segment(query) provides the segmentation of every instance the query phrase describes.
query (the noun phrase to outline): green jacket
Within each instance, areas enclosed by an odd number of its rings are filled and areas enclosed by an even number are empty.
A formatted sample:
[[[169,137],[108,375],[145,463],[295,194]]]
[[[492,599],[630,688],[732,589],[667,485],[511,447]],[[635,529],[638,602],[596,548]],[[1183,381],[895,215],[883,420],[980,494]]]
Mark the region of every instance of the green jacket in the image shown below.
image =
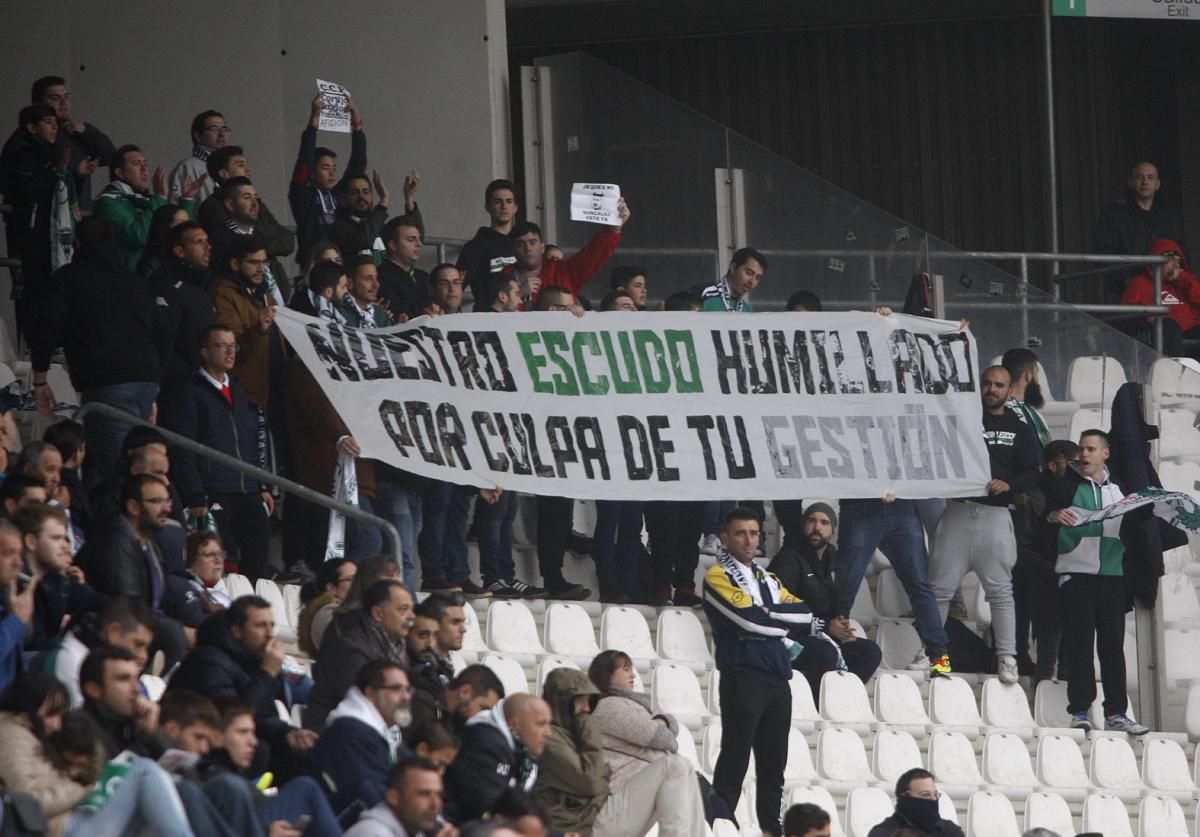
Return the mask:
[[[93,214],[109,221],[113,228],[119,259],[126,268],[136,272],[145,247],[154,213],[158,208],[167,204],[167,200],[156,195],[135,193],[129,186],[115,180],[109,184],[97,198],[94,204]],[[194,218],[195,201],[188,197],[180,200],[181,206]]]
[[[602,731],[590,714],[574,715],[573,702],[577,695],[599,696],[599,691],[583,671],[562,668],[552,671],[546,678],[543,696],[553,710],[553,722],[550,737],[541,760],[541,766],[534,792],[536,800],[544,810],[553,828],[562,831],[589,835],[596,817],[610,795],[610,771],[605,761]]]
[[[368,319],[355,303],[351,295],[347,294],[340,309],[346,318],[347,324],[355,328],[382,328],[389,327],[394,324],[385,309],[379,305],[371,305],[368,310],[372,318]]]

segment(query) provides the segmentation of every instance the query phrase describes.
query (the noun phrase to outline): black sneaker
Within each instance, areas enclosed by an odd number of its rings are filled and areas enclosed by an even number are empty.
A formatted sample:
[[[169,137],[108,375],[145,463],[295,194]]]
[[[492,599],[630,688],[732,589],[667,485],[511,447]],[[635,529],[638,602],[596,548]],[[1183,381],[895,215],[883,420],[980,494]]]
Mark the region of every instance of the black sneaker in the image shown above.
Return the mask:
[[[557,589],[548,589],[546,592],[546,598],[559,600],[574,601],[587,600],[591,595],[591,590],[580,585],[568,582],[565,586]]]
[[[698,596],[694,587],[687,588],[677,588],[675,592],[674,603],[676,607],[702,607],[702,598]]]
[[[488,591],[488,595],[498,599],[517,599],[524,597],[511,587],[507,581],[503,580],[497,580],[488,585],[485,589]]]
[[[315,575],[307,565],[302,563],[297,563],[283,571],[275,573],[272,579],[278,585],[302,585],[311,580],[315,579]],[[269,573],[267,577],[271,577]]]
[[[592,556],[593,539],[573,530],[568,534],[567,541],[567,549],[579,556],[588,557]]]
[[[457,586],[465,596],[472,598],[485,598],[492,597],[493,593],[490,587],[482,587],[476,584],[468,578],[463,581]]]
[[[539,587],[530,585],[514,577],[514,578],[505,582],[508,589],[515,592],[519,597],[526,598],[543,598],[546,594],[546,589]]]

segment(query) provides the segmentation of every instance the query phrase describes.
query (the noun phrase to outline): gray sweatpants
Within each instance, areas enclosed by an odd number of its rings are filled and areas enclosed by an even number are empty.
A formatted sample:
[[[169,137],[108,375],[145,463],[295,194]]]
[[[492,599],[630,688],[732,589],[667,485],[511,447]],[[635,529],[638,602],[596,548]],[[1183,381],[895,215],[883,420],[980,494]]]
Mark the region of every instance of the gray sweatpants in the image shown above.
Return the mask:
[[[947,617],[950,601],[966,573],[972,570],[976,573],[991,611],[996,654],[1001,655],[1015,655],[1015,614],[1012,587],[1012,571],[1016,561],[1016,544],[1011,512],[1005,507],[987,506],[971,502],[952,500],[947,505],[936,530],[930,560],[930,580],[943,625]]]

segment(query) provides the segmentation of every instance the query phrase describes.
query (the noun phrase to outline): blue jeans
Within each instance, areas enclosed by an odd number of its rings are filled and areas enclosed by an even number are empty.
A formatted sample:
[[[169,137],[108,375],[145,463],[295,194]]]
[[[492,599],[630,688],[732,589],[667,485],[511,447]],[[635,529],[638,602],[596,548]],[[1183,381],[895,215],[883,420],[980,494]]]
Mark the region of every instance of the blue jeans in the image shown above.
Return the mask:
[[[372,498],[364,494],[359,495],[359,505],[362,510],[376,514],[394,525],[399,532],[403,557],[403,572],[405,585],[415,591],[415,572],[414,557],[416,553],[418,536],[422,526],[422,506],[420,494],[410,490],[404,485],[383,476],[381,469],[377,473],[377,498]],[[348,543],[346,557],[357,563],[366,557],[391,549],[381,530],[373,526],[366,526],[347,519]]]
[[[279,789],[275,797],[266,800],[258,810],[259,822],[266,831],[271,823],[282,819],[293,824],[303,815],[309,815],[312,819],[304,833],[305,837],[334,837],[343,833],[327,798],[318,783],[310,777],[302,776],[289,781]]]
[[[479,549],[479,561],[483,587],[499,580],[512,581],[515,575],[515,565],[512,552],[513,538],[513,522],[517,513],[519,496],[516,492],[503,491],[495,504],[488,504],[481,497],[475,503],[475,526]]]
[[[467,532],[467,521],[471,499],[476,492],[475,488],[442,481],[431,481],[424,492],[421,511],[422,521],[418,542],[423,580],[443,579],[459,584],[469,578]]]
[[[137,833],[140,826],[148,829],[150,833],[167,837],[194,837],[179,796],[169,775],[153,761],[145,758],[135,758],[113,793],[99,811],[77,810],[71,815],[64,833],[66,837],[86,837],[90,835],[119,835]]]
[[[87,463],[85,475],[89,487],[97,484],[113,474],[119,461],[122,445],[131,425],[111,420],[105,416],[91,415],[85,418],[85,435],[87,446]],[[81,399],[83,403],[98,402],[109,405],[143,419],[148,419],[159,389],[158,384],[151,382],[133,382],[92,388],[82,393]]]
[[[736,504],[732,501],[707,501],[705,505],[705,513],[703,531],[703,535],[718,535],[722,532],[724,525],[724,517]]]
[[[600,590],[601,600],[610,601],[622,596],[635,596],[638,589],[638,563],[640,555],[642,520],[642,503],[637,501],[611,501],[597,500],[592,556],[595,563]]]
[[[848,613],[875,550],[879,549],[888,557],[913,606],[917,630],[930,657],[940,656],[948,650],[948,640],[929,581],[927,555],[921,521],[914,501],[899,499],[887,505],[881,500],[843,501],[841,505],[836,573],[839,587],[839,607]]]

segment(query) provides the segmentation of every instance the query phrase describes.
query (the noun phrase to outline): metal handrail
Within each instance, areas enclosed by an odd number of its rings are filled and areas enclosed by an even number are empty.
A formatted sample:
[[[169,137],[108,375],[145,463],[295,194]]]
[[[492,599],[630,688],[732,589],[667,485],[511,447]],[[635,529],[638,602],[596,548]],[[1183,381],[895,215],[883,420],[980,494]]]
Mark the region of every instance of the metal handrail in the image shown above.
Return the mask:
[[[160,427],[131,414],[101,402],[89,402],[79,407],[72,417],[79,422],[88,414],[99,414],[116,421],[133,426],[150,427],[160,433],[169,443],[254,478],[261,482],[277,486],[282,490],[362,523],[378,527],[387,537],[391,545],[393,555],[399,564],[403,566],[402,546],[399,533],[395,526],[385,519],[330,497],[291,480],[250,464],[170,430]]]

